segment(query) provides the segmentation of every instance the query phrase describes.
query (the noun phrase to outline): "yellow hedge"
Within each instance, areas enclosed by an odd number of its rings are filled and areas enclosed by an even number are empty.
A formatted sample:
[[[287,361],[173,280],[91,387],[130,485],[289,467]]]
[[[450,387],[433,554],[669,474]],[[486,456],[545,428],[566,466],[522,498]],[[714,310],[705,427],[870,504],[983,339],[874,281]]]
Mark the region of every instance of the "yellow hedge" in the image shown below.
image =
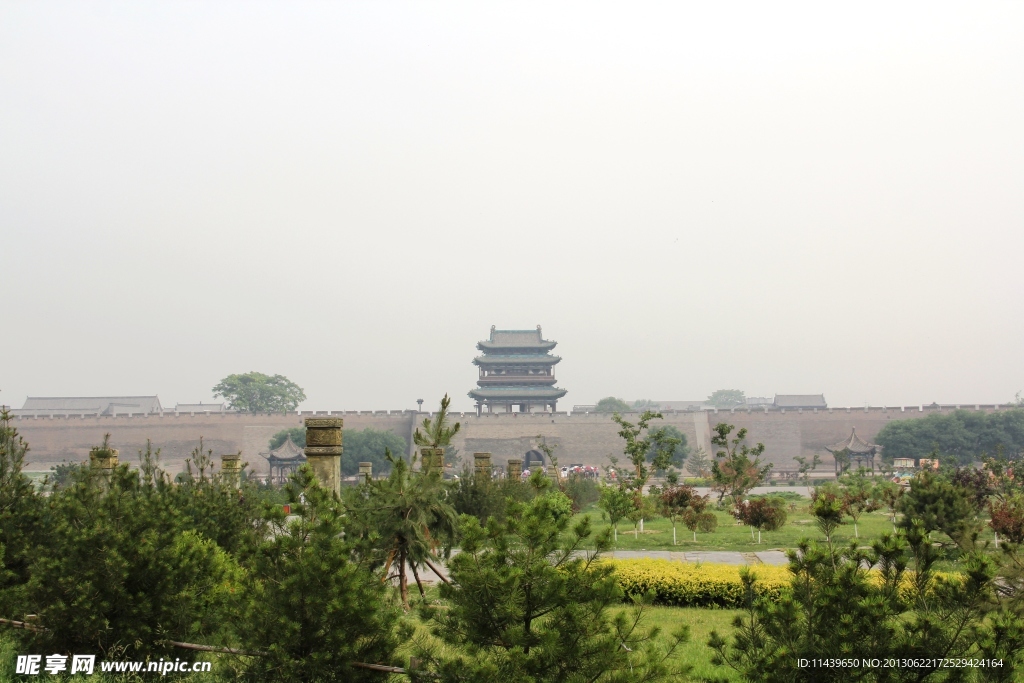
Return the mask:
[[[713,563],[702,563],[698,564],[656,559],[619,559],[607,561],[615,568],[619,584],[627,595],[641,595],[653,590],[656,604],[680,606],[721,607],[742,607],[744,598],[739,566]],[[787,567],[760,565],[751,569],[757,579],[755,586],[758,594],[778,598],[782,588],[789,585],[791,577]]]
[[[642,595],[653,590],[656,604],[679,606],[739,608],[743,606],[744,598],[739,566],[713,563],[689,563],[657,559],[611,559],[606,561],[615,568],[619,585],[627,595]],[[779,599],[782,590],[790,585],[792,576],[786,566],[759,565],[751,568],[756,578],[755,589],[758,595],[766,595],[771,599]],[[900,589],[901,597],[906,601],[913,597],[913,572],[907,572],[902,578]],[[962,575],[936,572],[935,578],[949,582],[963,581]],[[878,585],[882,579],[877,571],[869,571],[869,580]]]

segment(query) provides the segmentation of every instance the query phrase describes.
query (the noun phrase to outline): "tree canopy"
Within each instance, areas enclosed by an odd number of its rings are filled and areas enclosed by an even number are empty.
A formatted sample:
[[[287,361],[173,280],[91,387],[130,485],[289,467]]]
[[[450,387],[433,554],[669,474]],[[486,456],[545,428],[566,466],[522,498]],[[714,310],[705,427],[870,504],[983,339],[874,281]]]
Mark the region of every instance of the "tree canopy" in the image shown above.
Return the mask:
[[[989,413],[961,410],[946,414],[934,414],[923,418],[892,421],[886,424],[878,434],[875,441],[884,448],[883,455],[889,463],[894,458],[915,458],[928,457],[934,450],[941,456],[951,456],[960,464],[966,464],[1002,454],[1011,459],[1016,459],[1024,456],[1024,410],[1014,409]]]
[[[735,438],[729,438],[735,426],[719,422],[715,427],[711,443],[721,449],[715,453],[715,460],[712,466],[712,488],[719,496],[719,503],[728,494],[737,505],[747,492],[764,482],[773,467],[772,463],[764,464],[760,458],[765,449],[764,444],[759,442],[752,448],[745,443],[747,431],[744,427],[737,431]]]
[[[222,397],[226,399],[230,407],[245,412],[285,412],[294,410],[306,397],[302,388],[281,374],[271,376],[254,371],[242,374],[233,374],[221,380],[213,389],[213,397]]]
[[[610,396],[601,399],[597,404],[595,408],[595,412],[608,413],[619,413],[630,412],[634,409],[627,402],[619,398]]]
[[[385,474],[391,470],[390,462],[385,455],[388,450],[396,454],[404,454],[408,449],[408,443],[404,438],[389,430],[378,430],[367,428],[363,430],[343,429],[343,444],[342,473],[347,476],[357,474],[359,462],[372,462],[374,474]],[[271,450],[278,448],[289,438],[299,447],[305,447],[305,427],[296,427],[279,431],[270,438],[268,445]]]
[[[716,407],[721,408],[727,408],[745,405],[746,401],[745,395],[743,391],[736,389],[721,389],[715,391],[707,398],[707,402]]]
[[[670,446],[669,439],[676,442],[669,455],[668,464],[681,467],[689,453],[686,435],[673,425],[665,425],[650,429],[652,436],[657,432],[658,436],[653,442],[647,453],[647,461],[653,461],[658,454],[657,444],[664,443]]]

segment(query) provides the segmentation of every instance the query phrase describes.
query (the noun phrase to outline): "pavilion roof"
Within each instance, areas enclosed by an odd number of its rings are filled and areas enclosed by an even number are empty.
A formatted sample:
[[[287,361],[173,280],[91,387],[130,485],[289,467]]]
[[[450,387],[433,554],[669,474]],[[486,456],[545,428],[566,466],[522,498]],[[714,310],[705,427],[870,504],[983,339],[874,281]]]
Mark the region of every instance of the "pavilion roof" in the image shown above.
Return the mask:
[[[540,325],[534,330],[499,330],[492,326],[489,339],[478,342],[477,347],[484,351],[500,349],[514,349],[525,350],[529,349],[544,350],[549,350],[555,347],[557,342],[543,339]]]
[[[265,454],[268,459],[273,458],[280,460],[291,460],[305,457],[303,449],[293,442],[290,436],[281,445]]]
[[[855,428],[853,428],[849,437],[838,443],[825,447],[831,453],[836,453],[844,450],[854,454],[862,453],[865,454],[881,450],[882,447],[875,444],[870,444],[859,437],[856,433]]]
[[[560,357],[547,354],[513,354],[509,355],[499,354],[488,354],[474,358],[473,363],[477,365],[554,365],[561,361]]]
[[[512,400],[519,398],[531,400],[544,399],[555,399],[563,397],[568,391],[556,387],[536,386],[515,386],[499,386],[474,389],[467,394],[473,399],[489,399]]]

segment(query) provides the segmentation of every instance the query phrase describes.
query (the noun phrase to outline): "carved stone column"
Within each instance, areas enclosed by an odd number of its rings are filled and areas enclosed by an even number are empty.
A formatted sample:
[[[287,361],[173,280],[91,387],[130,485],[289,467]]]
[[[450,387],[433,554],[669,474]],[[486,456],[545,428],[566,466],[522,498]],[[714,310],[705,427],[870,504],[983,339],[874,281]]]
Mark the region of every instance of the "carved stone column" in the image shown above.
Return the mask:
[[[474,470],[477,481],[490,481],[492,477],[491,457],[491,453],[487,452],[478,452],[474,454]]]
[[[358,466],[359,468],[359,476],[360,480],[369,483],[372,479],[372,462],[360,462]]]
[[[420,448],[421,454],[421,473],[428,474],[435,471],[443,476],[444,464],[444,449],[440,448],[425,448]]]
[[[508,478],[514,481],[521,481],[522,467],[522,459],[509,459],[507,465],[507,474]]]
[[[242,464],[241,461],[241,453],[233,454],[221,454],[221,472],[226,477],[234,484],[237,489],[240,485]]]
[[[96,468],[109,475],[118,463],[119,449],[96,447],[89,450],[89,454],[91,467]]]
[[[333,491],[340,496],[341,482],[342,430],[344,419],[329,417],[305,418],[306,436],[306,445],[304,453],[311,468],[322,486]]]

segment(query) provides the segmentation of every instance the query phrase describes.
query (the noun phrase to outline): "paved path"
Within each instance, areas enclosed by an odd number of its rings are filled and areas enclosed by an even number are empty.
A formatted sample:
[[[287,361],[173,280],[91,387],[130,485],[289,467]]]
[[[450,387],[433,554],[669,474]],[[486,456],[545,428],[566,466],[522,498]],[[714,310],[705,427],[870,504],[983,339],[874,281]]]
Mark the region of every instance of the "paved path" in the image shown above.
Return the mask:
[[[806,498],[810,498],[810,494],[807,487],[801,485],[792,487],[788,486],[759,486],[751,490],[751,494],[759,495],[788,492],[792,492]],[[710,487],[694,487],[697,492],[701,495],[712,494]]]
[[[675,552],[671,551],[627,550],[619,550],[605,553],[604,557],[619,559],[642,559],[646,558],[695,563],[712,563],[753,566],[758,564],[780,566],[788,566],[788,560],[784,551],[770,550],[758,552],[709,551]],[[419,573],[424,584],[432,584],[438,582],[438,578],[428,567]],[[411,569],[406,570],[412,591],[415,590]]]
[[[736,565],[753,565],[760,564],[780,566],[785,566],[789,563],[784,551],[770,550],[755,553],[751,552],[746,553],[727,551],[696,551],[688,552],[656,551],[640,550],[642,551],[617,550],[606,554],[605,556],[620,559],[633,559],[650,558],[684,562],[697,562],[716,563]]]

